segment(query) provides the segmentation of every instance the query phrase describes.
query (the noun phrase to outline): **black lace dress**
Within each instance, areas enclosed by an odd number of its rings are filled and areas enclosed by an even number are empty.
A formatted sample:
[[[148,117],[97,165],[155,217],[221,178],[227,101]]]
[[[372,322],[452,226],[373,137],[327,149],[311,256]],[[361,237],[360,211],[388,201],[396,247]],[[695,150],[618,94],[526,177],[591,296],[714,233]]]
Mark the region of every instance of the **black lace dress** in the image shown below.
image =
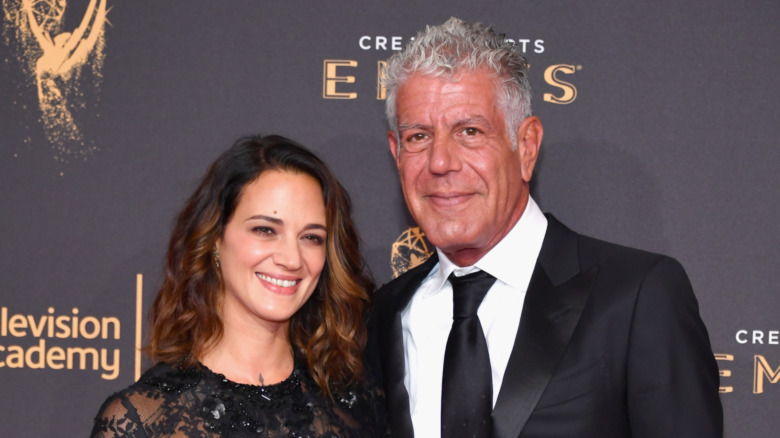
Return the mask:
[[[296,361],[295,369],[288,379],[277,384],[262,386],[235,383],[201,365],[184,369],[160,363],[143,374],[140,380],[124,390],[108,398],[95,419],[92,437],[262,437],[268,438],[289,437],[303,438],[362,437],[385,436],[381,410],[384,403],[383,396],[377,389],[366,386],[337,392],[334,401],[324,398],[304,365]]]

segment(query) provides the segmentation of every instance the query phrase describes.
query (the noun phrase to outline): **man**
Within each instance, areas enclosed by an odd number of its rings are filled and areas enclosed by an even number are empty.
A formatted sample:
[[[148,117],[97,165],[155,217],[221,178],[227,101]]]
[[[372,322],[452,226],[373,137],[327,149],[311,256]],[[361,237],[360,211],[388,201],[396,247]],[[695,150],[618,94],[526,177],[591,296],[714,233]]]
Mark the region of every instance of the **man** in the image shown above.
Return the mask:
[[[542,122],[531,114],[527,64],[519,50],[485,27],[451,19],[439,27],[428,27],[404,50],[391,57],[386,68],[388,138],[409,210],[437,251],[428,261],[385,285],[377,292],[369,357],[377,359],[385,385],[392,436],[427,438],[440,436],[713,438],[722,436],[722,411],[718,394],[718,370],[691,286],[681,265],[670,258],[604,242],[572,232],[552,216],[542,214],[528,191],[543,134]],[[465,287],[452,285],[474,270],[490,279],[477,301],[476,317],[462,313]],[[468,335],[456,334],[456,326],[468,318]],[[470,346],[460,346],[461,336],[470,336]]]

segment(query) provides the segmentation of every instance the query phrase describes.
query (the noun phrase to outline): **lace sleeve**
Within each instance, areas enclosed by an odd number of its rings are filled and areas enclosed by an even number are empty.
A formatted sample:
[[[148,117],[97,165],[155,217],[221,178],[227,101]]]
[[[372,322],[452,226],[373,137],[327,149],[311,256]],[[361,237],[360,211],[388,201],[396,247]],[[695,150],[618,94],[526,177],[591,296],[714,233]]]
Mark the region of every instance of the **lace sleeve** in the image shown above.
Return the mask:
[[[103,404],[94,420],[93,430],[90,435],[91,438],[117,438],[121,437],[134,438],[146,438],[143,428],[136,409],[125,393],[118,393],[108,398]]]
[[[360,419],[365,429],[361,436],[382,438],[391,436],[387,422],[386,405],[386,397],[383,389],[370,370],[367,370],[362,385],[362,390],[358,391],[359,397],[361,401],[360,406],[354,414]]]
[[[372,395],[373,417],[376,430],[375,436],[380,437],[390,437],[391,435],[387,417],[386,402],[386,395],[382,386],[373,378],[371,378],[370,383],[373,390],[371,391]]]

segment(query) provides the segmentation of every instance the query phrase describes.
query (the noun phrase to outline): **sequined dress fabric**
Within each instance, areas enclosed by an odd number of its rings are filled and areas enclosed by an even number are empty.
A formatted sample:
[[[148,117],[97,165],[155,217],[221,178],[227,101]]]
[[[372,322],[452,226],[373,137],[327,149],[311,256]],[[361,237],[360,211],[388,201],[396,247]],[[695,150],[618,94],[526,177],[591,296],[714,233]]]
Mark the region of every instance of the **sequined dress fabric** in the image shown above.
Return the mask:
[[[304,366],[297,362],[291,377],[275,385],[261,386],[235,383],[203,366],[196,366],[185,369],[160,363],[150,369],[133,385],[107,399],[95,420],[91,437],[256,437],[273,438],[288,437],[305,438],[364,437],[385,436],[378,407],[384,404],[379,391],[365,386],[337,392],[334,401],[326,400]]]

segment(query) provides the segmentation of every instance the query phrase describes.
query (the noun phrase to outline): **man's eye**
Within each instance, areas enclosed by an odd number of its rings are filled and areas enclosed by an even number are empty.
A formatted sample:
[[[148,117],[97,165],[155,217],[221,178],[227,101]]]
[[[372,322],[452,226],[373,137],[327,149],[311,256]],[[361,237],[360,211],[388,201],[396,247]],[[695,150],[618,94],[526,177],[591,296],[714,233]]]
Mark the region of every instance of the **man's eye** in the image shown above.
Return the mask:
[[[474,136],[478,134],[479,132],[480,131],[476,128],[471,127],[467,128],[466,128],[462,131],[465,135],[470,136]]]
[[[426,139],[427,137],[428,136],[422,133],[417,133],[411,135],[407,137],[407,141],[414,142],[418,142]]]

